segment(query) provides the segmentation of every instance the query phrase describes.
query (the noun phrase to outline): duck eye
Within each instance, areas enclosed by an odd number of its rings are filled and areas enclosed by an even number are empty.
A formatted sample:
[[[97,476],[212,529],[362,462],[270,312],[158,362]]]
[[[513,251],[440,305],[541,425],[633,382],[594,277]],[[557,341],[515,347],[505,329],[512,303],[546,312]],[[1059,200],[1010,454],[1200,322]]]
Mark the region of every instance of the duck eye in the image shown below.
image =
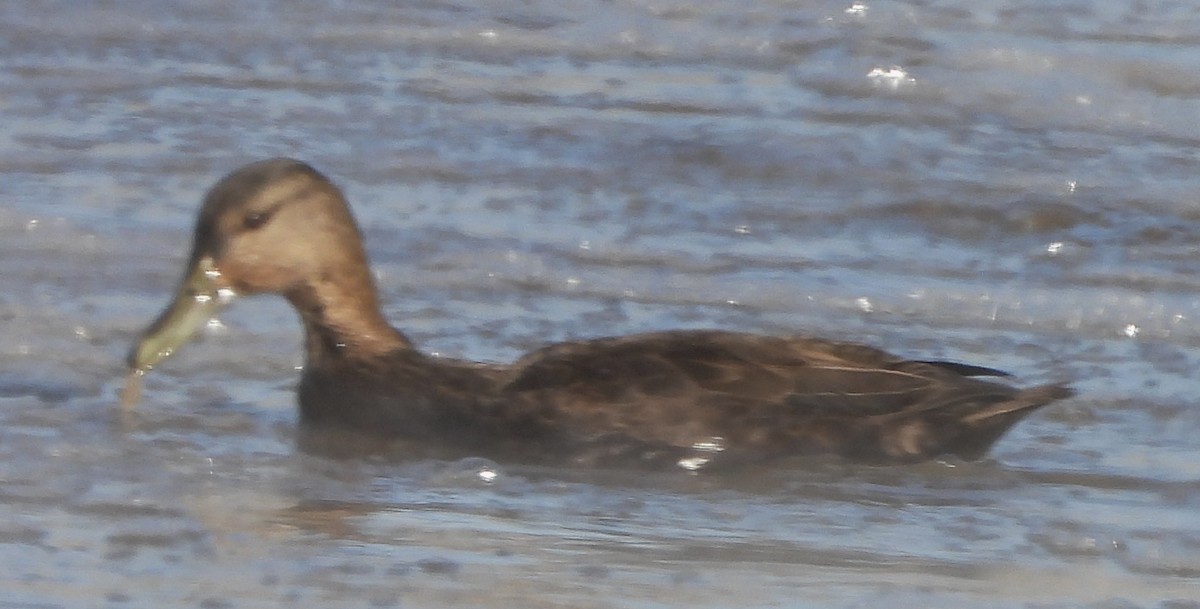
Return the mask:
[[[270,218],[270,212],[249,212],[243,219],[243,226],[249,230],[255,230],[262,227]]]

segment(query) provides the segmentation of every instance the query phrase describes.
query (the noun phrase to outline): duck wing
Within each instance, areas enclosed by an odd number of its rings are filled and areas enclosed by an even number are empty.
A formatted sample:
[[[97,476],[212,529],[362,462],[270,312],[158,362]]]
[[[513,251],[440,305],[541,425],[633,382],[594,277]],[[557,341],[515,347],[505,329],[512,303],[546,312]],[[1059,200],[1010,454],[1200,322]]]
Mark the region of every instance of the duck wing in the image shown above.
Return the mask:
[[[953,362],[905,360],[871,347],[802,337],[776,337],[717,331],[673,331],[557,344],[532,352],[514,364],[500,390],[506,401],[538,405],[581,440],[627,441],[638,450],[693,450],[698,446],[747,458],[826,453],[877,461],[916,461],[949,452],[976,459],[1015,422],[1036,407],[1070,394],[1058,385],[1024,390],[975,377],[1005,375],[997,370]]]

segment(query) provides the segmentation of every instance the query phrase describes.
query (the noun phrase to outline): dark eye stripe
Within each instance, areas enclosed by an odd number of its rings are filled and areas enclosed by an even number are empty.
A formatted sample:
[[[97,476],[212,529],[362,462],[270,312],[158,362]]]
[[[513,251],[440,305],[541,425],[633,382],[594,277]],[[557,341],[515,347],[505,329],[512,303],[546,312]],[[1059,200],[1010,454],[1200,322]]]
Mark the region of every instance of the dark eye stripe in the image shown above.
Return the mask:
[[[270,210],[266,212],[252,212],[247,214],[243,219],[243,227],[249,230],[255,230],[263,226],[270,218],[271,215]]]
[[[243,227],[247,230],[255,230],[260,228],[270,221],[274,214],[287,203],[287,200],[281,200],[266,208],[266,209],[247,212],[242,221]]]

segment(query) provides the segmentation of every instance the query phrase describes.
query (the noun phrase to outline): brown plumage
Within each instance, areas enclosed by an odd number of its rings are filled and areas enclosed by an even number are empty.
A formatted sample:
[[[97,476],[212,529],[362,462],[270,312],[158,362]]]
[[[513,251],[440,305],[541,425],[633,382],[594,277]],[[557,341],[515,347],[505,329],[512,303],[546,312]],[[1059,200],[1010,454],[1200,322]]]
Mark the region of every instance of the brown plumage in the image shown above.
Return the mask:
[[[189,266],[176,297],[130,352],[129,364],[136,379],[185,342],[231,293],[280,293],[297,309],[305,329],[306,362],[298,390],[302,422],[309,427],[431,442],[458,453],[583,464],[672,463],[694,469],[712,462],[736,463],[805,454],[831,454],[877,462],[912,462],[949,454],[978,459],[1010,426],[1039,407],[1072,394],[1057,384],[1023,389],[978,377],[1005,375],[987,368],[947,362],[905,360],[869,347],[802,337],[778,337],[718,331],[674,331],[561,343],[536,350],[510,365],[488,365],[423,355],[382,317],[359,231],[341,192],[314,168],[293,159],[274,159],[241,167],[211,189],[199,214]]]

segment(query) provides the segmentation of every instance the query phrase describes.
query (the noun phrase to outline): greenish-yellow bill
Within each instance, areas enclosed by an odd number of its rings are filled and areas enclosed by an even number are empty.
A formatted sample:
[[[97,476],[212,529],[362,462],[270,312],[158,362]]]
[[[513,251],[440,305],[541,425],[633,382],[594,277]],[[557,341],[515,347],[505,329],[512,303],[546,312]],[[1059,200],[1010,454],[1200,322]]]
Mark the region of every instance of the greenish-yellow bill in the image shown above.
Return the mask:
[[[127,360],[130,371],[126,378],[126,384],[121,393],[121,403],[124,408],[132,408],[139,400],[141,378],[159,363],[168,358],[180,347],[188,342],[216,313],[229,298],[230,292],[221,290],[216,284],[220,274],[214,266],[210,257],[205,256],[196,262],[184,278],[172,301],[153,323],[147,328],[129,353]]]

